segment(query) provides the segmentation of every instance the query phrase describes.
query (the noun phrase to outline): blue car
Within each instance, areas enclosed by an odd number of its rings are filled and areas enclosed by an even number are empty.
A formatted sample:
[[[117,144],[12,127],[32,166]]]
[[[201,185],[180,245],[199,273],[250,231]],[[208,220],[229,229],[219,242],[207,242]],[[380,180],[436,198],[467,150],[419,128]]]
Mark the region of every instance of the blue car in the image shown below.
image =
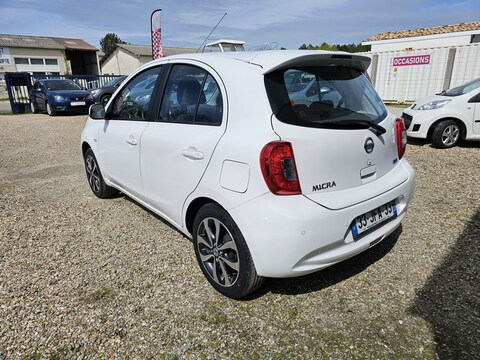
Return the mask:
[[[42,80],[38,80],[34,85],[30,93],[31,111],[34,113],[41,111],[45,111],[48,115],[53,116],[61,112],[73,112],[88,113],[89,108],[94,102],[90,93],[71,80],[65,79],[46,79]]]

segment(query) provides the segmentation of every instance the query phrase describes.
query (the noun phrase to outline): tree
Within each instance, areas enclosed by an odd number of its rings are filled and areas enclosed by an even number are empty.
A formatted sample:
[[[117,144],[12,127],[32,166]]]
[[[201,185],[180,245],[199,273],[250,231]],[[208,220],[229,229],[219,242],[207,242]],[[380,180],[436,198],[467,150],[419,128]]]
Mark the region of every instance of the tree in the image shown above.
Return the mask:
[[[371,48],[370,45],[353,44],[335,44],[331,45],[325,42],[320,45],[314,46],[310,44],[309,45],[303,44],[298,48],[301,50],[319,50],[340,51],[344,51],[353,53],[358,52],[365,52],[370,51]]]
[[[114,33],[107,33],[100,41],[100,45],[101,49],[105,54],[107,56],[113,52],[116,48],[118,43],[119,44],[126,44],[128,43],[120,39],[118,35]]]

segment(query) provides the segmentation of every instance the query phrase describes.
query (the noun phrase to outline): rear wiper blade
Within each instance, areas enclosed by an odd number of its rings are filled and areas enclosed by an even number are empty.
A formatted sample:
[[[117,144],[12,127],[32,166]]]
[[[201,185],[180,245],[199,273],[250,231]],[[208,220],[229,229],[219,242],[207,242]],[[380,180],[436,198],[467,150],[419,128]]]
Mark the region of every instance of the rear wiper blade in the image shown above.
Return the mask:
[[[373,129],[376,135],[379,136],[385,133],[386,133],[386,129],[383,127],[369,120],[363,119],[347,119],[349,120],[341,119],[336,120],[334,119],[330,119],[332,120],[322,121],[322,124],[326,124],[324,123],[330,124],[347,125],[358,124],[365,125]]]

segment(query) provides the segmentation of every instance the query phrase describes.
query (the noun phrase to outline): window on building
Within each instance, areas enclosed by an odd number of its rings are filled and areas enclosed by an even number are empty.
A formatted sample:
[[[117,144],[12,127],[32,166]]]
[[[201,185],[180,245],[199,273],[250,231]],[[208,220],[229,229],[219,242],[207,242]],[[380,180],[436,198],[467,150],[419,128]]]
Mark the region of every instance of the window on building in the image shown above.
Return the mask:
[[[45,64],[48,65],[58,65],[58,63],[57,59],[45,59]]]
[[[29,65],[29,59],[27,58],[15,58],[15,64],[20,65]]]
[[[35,59],[31,58],[30,61],[31,65],[44,65],[44,59]]]

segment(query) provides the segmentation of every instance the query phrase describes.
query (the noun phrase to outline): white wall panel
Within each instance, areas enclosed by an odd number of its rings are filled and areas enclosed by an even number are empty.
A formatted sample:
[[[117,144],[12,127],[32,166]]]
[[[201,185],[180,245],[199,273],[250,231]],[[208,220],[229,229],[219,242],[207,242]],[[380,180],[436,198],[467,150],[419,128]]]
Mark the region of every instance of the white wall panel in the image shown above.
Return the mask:
[[[448,58],[450,49],[455,48],[456,53],[451,76],[450,88],[476,78],[480,77],[480,44],[474,44],[462,46],[429,48],[408,51],[404,50],[369,53],[360,53],[370,57],[378,54],[377,74],[368,73],[374,80],[375,87],[381,98],[387,102],[412,102],[420,98],[426,97],[442,91],[445,80]],[[393,59],[396,57],[430,55],[430,63],[419,65],[393,66]]]

